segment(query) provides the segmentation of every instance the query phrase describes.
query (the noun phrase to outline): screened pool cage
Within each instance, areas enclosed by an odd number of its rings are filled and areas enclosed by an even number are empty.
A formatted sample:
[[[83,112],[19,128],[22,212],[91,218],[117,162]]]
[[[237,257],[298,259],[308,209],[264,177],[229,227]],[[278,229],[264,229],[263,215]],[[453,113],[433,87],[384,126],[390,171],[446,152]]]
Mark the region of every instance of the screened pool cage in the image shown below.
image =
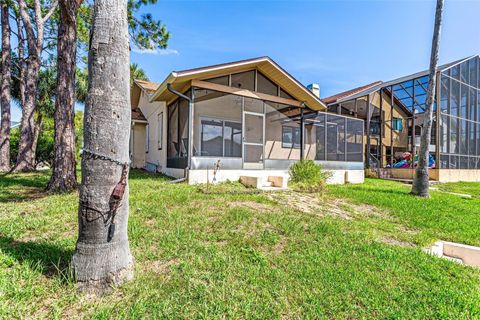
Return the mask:
[[[363,169],[363,121],[348,116],[331,114],[324,112],[315,112],[309,109],[227,93],[194,87],[188,90],[185,94],[192,99],[192,120],[189,119],[189,102],[185,99],[178,99],[168,106],[167,168],[211,169],[216,161],[220,160],[222,169],[287,169],[293,163],[302,159],[315,160],[326,168]],[[192,155],[189,161],[189,151]]]
[[[396,162],[400,161],[403,153],[408,152],[414,155],[418,153],[425,111],[429,78],[427,71],[388,82],[383,83],[329,106],[329,111],[334,113],[348,115],[365,120],[366,141],[365,147],[366,166],[393,167]],[[430,150],[431,155],[435,162],[435,167],[442,169],[480,169],[480,58],[477,56],[441,66],[437,74],[436,99],[433,107],[434,111]]]

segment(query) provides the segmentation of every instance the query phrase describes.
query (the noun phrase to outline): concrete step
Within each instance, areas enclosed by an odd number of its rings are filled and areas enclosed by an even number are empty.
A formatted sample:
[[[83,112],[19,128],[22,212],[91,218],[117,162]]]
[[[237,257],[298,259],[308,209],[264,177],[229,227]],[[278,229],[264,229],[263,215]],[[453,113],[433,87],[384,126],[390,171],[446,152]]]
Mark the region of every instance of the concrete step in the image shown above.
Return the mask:
[[[246,186],[255,188],[263,190],[268,190],[272,189],[279,190],[283,190],[287,188],[287,177],[279,176],[240,176],[240,182]]]
[[[273,185],[273,183],[269,181],[263,181],[262,183],[262,187],[272,187]]]

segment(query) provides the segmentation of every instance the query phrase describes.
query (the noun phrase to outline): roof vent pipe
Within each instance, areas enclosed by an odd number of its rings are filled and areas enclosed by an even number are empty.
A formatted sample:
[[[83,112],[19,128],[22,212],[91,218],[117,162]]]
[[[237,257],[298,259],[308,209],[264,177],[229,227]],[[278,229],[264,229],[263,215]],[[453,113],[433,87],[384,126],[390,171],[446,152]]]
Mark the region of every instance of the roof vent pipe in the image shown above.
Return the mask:
[[[307,85],[307,89],[311,91],[313,94],[319,98],[320,98],[320,88],[319,84],[315,83],[314,83]]]

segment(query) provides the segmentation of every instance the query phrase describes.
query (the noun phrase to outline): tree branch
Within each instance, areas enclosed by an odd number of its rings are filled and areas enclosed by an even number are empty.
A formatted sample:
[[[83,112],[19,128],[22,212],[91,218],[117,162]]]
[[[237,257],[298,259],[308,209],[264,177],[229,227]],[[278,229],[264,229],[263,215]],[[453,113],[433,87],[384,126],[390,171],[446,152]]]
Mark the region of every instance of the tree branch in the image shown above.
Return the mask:
[[[45,23],[50,18],[57,8],[58,6],[58,0],[55,0],[52,4],[49,10],[46,15],[42,18],[42,23]]]
[[[19,4],[20,14],[22,18],[24,25],[25,31],[26,29],[27,40],[29,44],[29,48],[30,46],[32,51],[34,46],[36,42],[35,34],[34,33],[32,23],[30,16],[27,11],[27,8],[25,0],[19,0]]]

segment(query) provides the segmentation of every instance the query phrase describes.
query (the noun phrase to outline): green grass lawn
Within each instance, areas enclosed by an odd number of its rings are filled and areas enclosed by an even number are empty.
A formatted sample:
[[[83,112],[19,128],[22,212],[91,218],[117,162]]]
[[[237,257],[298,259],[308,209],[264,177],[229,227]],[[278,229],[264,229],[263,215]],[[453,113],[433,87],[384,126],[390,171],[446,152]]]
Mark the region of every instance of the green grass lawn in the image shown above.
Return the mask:
[[[480,245],[480,198],[469,199],[434,191],[431,199],[423,200],[408,195],[409,189],[401,184],[370,179],[363,185],[331,186],[324,198],[294,193],[258,194],[234,184],[207,189],[184,184],[168,185],[165,178],[133,171],[130,177],[130,215],[129,233],[132,251],[136,261],[136,279],[106,296],[95,298],[77,295],[69,263],[75,247],[77,227],[77,194],[47,195],[41,191],[48,179],[47,173],[0,177],[0,318],[93,318],[97,319],[180,318],[339,318],[394,318],[403,319],[432,318],[439,319],[480,318],[480,270],[430,256],[422,252],[422,247],[439,238]]]
[[[439,239],[480,246],[480,197],[474,197],[480,194],[480,183],[452,183],[437,185],[440,190],[447,190],[453,192],[474,195],[472,199],[441,192],[431,191],[431,199],[423,199],[410,196],[411,186],[394,182],[376,179],[367,179],[366,183],[361,185],[354,185],[340,186],[329,189],[332,195],[348,199],[356,203],[362,203],[376,206],[388,212],[389,216],[404,226],[418,232],[414,239],[417,244],[424,245]]]
[[[468,194],[476,198],[480,198],[480,185],[479,183],[469,182],[461,182],[457,183],[445,183],[438,186],[441,191],[457,193],[462,194]]]

